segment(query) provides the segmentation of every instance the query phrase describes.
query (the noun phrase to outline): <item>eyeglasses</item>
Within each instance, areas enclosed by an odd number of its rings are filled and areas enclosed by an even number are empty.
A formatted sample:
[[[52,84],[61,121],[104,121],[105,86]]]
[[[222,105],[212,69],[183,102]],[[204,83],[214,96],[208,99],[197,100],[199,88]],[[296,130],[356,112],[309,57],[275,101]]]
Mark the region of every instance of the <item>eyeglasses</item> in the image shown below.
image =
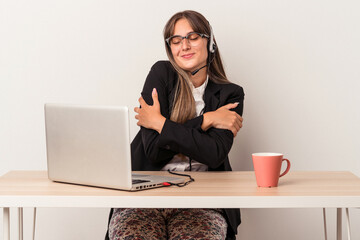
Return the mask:
[[[199,41],[203,38],[209,38],[209,36],[208,35],[195,32],[190,32],[185,36],[175,35],[170,37],[165,40],[170,47],[176,47],[181,46],[182,42],[183,44],[183,39],[187,39],[188,43],[189,44],[194,47],[198,45],[201,41]]]

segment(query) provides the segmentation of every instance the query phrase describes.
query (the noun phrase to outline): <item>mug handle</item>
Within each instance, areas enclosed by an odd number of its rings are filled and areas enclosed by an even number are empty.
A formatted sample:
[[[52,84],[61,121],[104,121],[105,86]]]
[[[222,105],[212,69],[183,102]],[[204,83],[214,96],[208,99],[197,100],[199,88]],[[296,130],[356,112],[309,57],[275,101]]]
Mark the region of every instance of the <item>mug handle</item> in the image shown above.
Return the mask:
[[[278,177],[281,177],[288,173],[290,169],[290,167],[291,165],[289,160],[288,159],[284,159],[281,161],[286,161],[287,162],[287,166],[286,170]]]

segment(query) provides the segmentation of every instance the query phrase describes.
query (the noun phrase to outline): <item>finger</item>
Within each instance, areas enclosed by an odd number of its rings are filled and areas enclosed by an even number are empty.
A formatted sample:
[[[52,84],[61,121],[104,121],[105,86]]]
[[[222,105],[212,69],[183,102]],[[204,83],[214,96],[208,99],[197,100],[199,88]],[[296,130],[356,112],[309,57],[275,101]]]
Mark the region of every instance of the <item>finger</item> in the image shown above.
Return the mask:
[[[234,117],[236,121],[242,122],[243,120],[243,119],[239,114],[234,111],[231,111],[232,115],[232,117]]]
[[[238,132],[242,126],[242,124],[243,118],[239,115],[237,113],[236,118],[237,116],[236,121],[236,123],[238,127]]]
[[[139,107],[135,107],[134,110],[134,112],[139,113],[140,108]]]
[[[237,102],[235,103],[230,103],[226,105],[222,106],[225,108],[229,110],[237,107],[239,103]]]
[[[233,121],[233,125],[237,131],[237,132],[241,129],[242,125],[242,123],[239,118],[235,117],[235,119]]]
[[[243,118],[238,114],[236,114],[237,119],[241,122],[243,122]]]
[[[235,129],[233,129],[231,130],[234,136],[235,138],[237,134],[237,130]]]
[[[158,106],[159,104],[158,96],[156,88],[153,88],[152,95],[153,102],[153,106]]]
[[[241,122],[237,121],[236,120],[236,124],[234,125],[237,131],[237,132],[241,129],[242,125]]]
[[[144,97],[140,97],[139,100],[138,100],[142,108],[143,107],[148,106],[144,99],[142,98]]]
[[[135,119],[139,119],[139,115],[135,115]]]
[[[226,125],[225,129],[226,129],[230,130],[233,134],[235,136],[238,131],[236,125],[237,127],[236,120],[234,118],[233,119],[229,119]]]
[[[231,121],[229,128],[233,131],[234,131],[238,132],[240,128],[239,125],[238,121],[235,119]]]
[[[223,105],[225,106],[221,107],[229,110],[233,108],[234,108],[234,104],[232,103],[228,103],[230,104]]]
[[[243,119],[240,115],[236,114],[236,123],[238,130],[239,131],[242,126]]]
[[[243,127],[243,125],[241,121],[239,125],[240,129],[239,130]]]

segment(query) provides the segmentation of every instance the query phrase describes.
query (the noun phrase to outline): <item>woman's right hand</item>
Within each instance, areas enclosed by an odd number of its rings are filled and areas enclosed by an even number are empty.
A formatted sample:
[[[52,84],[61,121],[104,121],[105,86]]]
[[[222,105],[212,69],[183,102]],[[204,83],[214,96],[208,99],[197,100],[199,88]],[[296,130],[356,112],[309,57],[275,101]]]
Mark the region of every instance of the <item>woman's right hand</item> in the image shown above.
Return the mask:
[[[233,133],[234,137],[236,136],[238,131],[241,129],[242,125],[243,118],[238,114],[234,111],[229,110],[238,107],[238,103],[230,103],[219,108],[215,111],[209,112],[203,114],[203,122],[201,128],[205,131],[212,127],[220,129],[225,129],[229,130]]]

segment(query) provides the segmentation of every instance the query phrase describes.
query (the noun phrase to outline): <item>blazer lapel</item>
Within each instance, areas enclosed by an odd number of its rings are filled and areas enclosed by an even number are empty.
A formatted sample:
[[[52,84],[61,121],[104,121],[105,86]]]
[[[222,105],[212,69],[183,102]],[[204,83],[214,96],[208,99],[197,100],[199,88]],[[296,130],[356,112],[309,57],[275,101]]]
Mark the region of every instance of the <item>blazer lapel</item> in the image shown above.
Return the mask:
[[[209,81],[207,87],[206,87],[204,96],[205,108],[204,112],[212,111],[217,109],[219,106],[220,91],[221,87],[217,84],[213,82],[209,79]]]

